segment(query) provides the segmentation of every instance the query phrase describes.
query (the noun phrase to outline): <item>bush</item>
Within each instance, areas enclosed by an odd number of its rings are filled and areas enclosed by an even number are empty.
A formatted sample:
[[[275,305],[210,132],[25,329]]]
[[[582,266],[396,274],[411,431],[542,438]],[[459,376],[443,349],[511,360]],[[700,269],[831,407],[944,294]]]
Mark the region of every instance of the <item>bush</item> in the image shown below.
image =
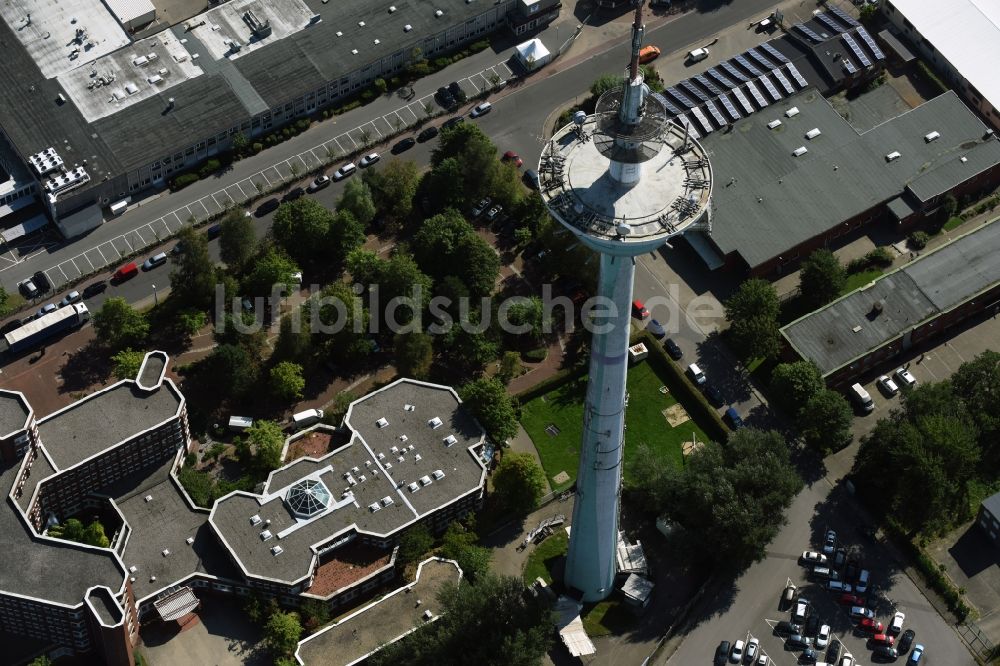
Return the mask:
[[[184,173],[174,178],[172,184],[172,189],[176,191],[181,189],[199,180],[199,175],[192,173]]]
[[[894,257],[891,251],[887,248],[883,246],[875,248],[866,255],[866,258],[871,266],[882,268],[886,268],[892,265]]]
[[[254,142],[251,148],[253,153],[259,153],[262,149],[263,151],[263,146],[264,145],[259,142]]]
[[[221,162],[217,159],[212,158],[206,161],[201,167],[198,172],[199,178],[205,178],[220,170],[222,166]]]
[[[547,357],[547,347],[540,347],[535,349],[529,350],[524,352],[523,355],[524,360],[528,362],[541,362]]]
[[[921,231],[912,232],[908,237],[908,244],[913,248],[919,250],[925,248],[931,236],[927,232]]]
[[[188,468],[197,464],[197,454],[193,453],[188,453],[185,457],[184,461],[184,465]]]

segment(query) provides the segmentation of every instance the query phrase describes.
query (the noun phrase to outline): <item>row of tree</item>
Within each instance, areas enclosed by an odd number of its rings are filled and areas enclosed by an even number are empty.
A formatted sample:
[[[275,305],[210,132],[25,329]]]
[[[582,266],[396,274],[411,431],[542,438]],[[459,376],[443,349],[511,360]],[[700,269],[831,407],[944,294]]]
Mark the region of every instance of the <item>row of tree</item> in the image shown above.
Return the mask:
[[[847,399],[840,393],[827,388],[818,367],[808,360],[777,365],[771,374],[770,391],[771,402],[792,418],[807,445],[824,454],[841,449],[849,444],[852,438],[850,428],[853,417],[853,411]]]

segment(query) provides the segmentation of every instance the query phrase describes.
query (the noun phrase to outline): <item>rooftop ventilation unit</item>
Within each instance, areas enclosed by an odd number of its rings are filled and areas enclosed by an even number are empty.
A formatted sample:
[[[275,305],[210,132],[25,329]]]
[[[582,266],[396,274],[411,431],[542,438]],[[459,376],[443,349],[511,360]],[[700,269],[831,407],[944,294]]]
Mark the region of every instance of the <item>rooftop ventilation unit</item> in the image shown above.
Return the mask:
[[[359,21],[358,24],[359,27],[365,27],[366,24],[365,21]]]
[[[390,462],[386,462],[385,465],[385,469],[387,470],[392,469],[392,463]]]
[[[360,471],[359,467],[357,466],[355,466],[350,470],[354,473],[359,473]]]
[[[808,152],[808,149],[804,146],[800,146],[800,147],[796,149],[791,153],[796,157],[801,156]]]
[[[426,486],[430,485],[432,482],[431,478],[429,476],[425,475],[419,479],[421,485]]]
[[[189,537],[185,540],[188,545],[192,545],[194,543],[194,539],[193,537]]]
[[[397,8],[394,6],[390,6],[388,10],[388,11],[390,14],[395,12]]]
[[[384,460],[385,458],[385,454],[381,452],[380,451],[377,455],[377,458],[380,460]]]
[[[404,32],[408,32],[412,30],[412,26],[410,24],[406,24],[403,28]]]
[[[368,479],[367,478],[365,475],[360,475],[359,478],[359,482],[363,483],[364,482]]]
[[[822,131],[818,128],[813,128],[806,133],[805,136],[807,139],[811,140],[821,135]]]
[[[412,451],[414,449],[414,445],[412,444],[411,444],[407,447],[407,451],[408,450]]]
[[[775,119],[766,124],[769,129],[774,129],[782,125],[782,123],[779,119]]]
[[[269,540],[273,536],[270,530],[265,530],[260,533],[260,538],[264,541]]]
[[[156,580],[156,576],[154,575],[149,578],[150,582],[155,582]]]
[[[352,51],[351,51],[353,55],[358,55],[358,53],[359,53],[357,49],[352,49]]]
[[[419,454],[415,454],[414,459],[415,462],[420,461],[422,458],[423,457]]]
[[[446,446],[449,447],[457,443],[457,438],[452,434],[451,434],[444,438],[443,437],[443,441]]]
[[[381,429],[386,427],[390,424],[389,423],[383,416],[376,421],[376,426]]]
[[[365,466],[367,467],[371,467],[372,463],[372,461],[370,460],[366,460],[365,462]]]
[[[170,550],[168,549],[164,549],[161,553],[163,557],[166,557],[170,555]]]
[[[39,175],[43,175],[59,169],[63,166],[64,162],[52,146],[40,152],[29,156],[28,160]]]
[[[444,478],[445,474],[442,470],[438,469],[433,472],[432,475],[433,476],[435,480],[440,480]]]
[[[89,182],[90,178],[86,171],[81,165],[73,169],[61,174],[57,174],[43,184],[46,192],[55,195],[83,184]]]
[[[406,442],[408,439],[407,435],[404,434],[399,436],[399,441],[404,442]]]
[[[391,447],[390,450],[393,454],[395,454],[399,452],[399,448],[395,445]]]
[[[785,112],[785,116],[790,118],[795,116],[799,114],[799,111],[797,107],[792,107]]]
[[[929,143],[939,138],[941,134],[937,131],[933,131],[923,136],[925,141],[925,142]]]
[[[442,420],[438,417],[434,417],[428,421],[428,425],[434,429],[436,429],[443,425]]]
[[[144,501],[148,503],[148,502],[152,501],[153,498],[152,495],[146,495],[144,499]]]
[[[134,565],[133,565],[129,567],[129,572],[133,574],[137,572],[137,567]]]
[[[380,44],[380,40],[376,38],[376,39],[373,40],[373,44],[375,45],[379,45]]]
[[[902,155],[898,151],[889,152],[885,157],[886,162],[891,162],[899,158]]]
[[[372,513],[379,511],[382,508],[378,502],[374,502],[367,506]]]
[[[435,13],[435,17],[437,17],[439,18],[443,16],[443,11],[441,10],[436,10]]]
[[[381,499],[381,503],[383,507],[387,507],[394,504],[393,500],[390,496],[386,496]]]
[[[415,406],[411,404],[405,404],[404,407],[404,411],[412,412],[415,411]]]
[[[256,514],[250,517],[251,526],[252,525],[256,526],[261,523],[261,519],[259,515]]]
[[[418,490],[420,486],[417,482],[411,482],[407,487],[410,492],[414,492]]]
[[[400,455],[397,460],[399,463],[403,463],[405,460],[404,456]]]
[[[283,548],[279,545],[274,545],[271,549],[272,554],[275,556],[279,555],[283,552]]]
[[[341,37],[343,35],[342,31],[338,31],[335,33],[337,37]]]

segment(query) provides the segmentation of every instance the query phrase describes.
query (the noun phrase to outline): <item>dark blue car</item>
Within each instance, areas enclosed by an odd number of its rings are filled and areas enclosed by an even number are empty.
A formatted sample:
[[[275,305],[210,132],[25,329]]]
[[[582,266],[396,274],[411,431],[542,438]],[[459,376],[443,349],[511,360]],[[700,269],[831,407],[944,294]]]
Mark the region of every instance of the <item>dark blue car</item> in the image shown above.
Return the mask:
[[[732,406],[726,409],[723,418],[724,420],[731,429],[736,430],[744,427],[744,423],[738,413]]]

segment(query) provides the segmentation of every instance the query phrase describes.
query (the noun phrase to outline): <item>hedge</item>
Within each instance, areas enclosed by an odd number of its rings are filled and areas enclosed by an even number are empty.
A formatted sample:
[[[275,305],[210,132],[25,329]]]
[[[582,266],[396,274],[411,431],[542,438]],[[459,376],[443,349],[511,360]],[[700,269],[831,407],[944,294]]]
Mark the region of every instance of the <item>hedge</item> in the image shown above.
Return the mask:
[[[668,375],[668,388],[691,414],[690,415],[714,441],[723,444],[727,441],[730,430],[722,420],[717,411],[706,398],[688,379],[681,368],[668,356],[661,343],[647,330],[643,330],[632,338],[632,345],[643,341],[649,351],[648,360],[657,364]]]
[[[520,404],[524,404],[561,386],[564,384],[574,380],[587,373],[587,368],[585,364],[583,367],[575,367],[559,371],[556,374],[532,387],[525,390],[515,396]]]

